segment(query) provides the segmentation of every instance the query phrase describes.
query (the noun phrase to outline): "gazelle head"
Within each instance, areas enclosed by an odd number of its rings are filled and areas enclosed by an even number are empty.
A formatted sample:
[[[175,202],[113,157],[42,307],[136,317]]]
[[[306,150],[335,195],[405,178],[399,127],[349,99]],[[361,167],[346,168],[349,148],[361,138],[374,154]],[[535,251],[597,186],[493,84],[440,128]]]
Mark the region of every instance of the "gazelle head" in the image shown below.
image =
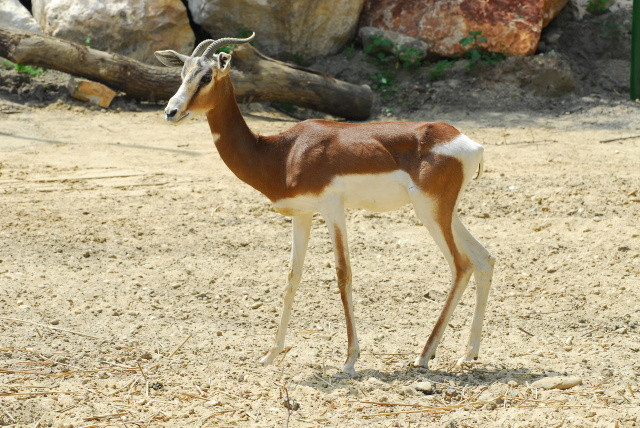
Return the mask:
[[[182,83],[175,95],[170,99],[165,110],[165,120],[176,122],[186,117],[191,113],[205,112],[211,108],[207,101],[209,95],[220,79],[228,75],[230,68],[231,55],[223,52],[216,54],[216,50],[228,45],[246,43],[254,39],[255,33],[247,38],[224,38],[216,40],[205,40],[198,45],[190,56],[184,55],[172,50],[155,51],[155,57],[166,66],[175,67],[182,67],[181,75]]]

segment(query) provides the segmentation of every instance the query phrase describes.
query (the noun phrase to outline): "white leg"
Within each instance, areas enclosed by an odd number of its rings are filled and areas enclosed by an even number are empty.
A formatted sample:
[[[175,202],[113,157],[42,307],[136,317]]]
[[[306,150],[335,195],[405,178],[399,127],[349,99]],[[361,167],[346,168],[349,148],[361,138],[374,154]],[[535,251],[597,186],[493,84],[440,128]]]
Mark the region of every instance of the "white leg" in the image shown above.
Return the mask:
[[[322,213],[325,219],[333,245],[334,249],[336,268],[337,280],[345,315],[348,342],[347,357],[343,369],[344,372],[351,375],[356,375],[355,367],[355,363],[360,353],[359,345],[356,331],[353,306],[352,289],[352,279],[348,246],[346,225],[344,213],[344,206],[341,199],[335,198],[330,201],[326,209]]]
[[[302,269],[308,243],[312,221],[312,213],[293,217],[292,222],[293,233],[290,270],[287,283],[285,290],[283,308],[280,323],[276,333],[274,344],[267,353],[260,361],[263,365],[271,364],[284,348],[285,338],[295,295],[301,279]]]
[[[456,215],[453,220],[453,227],[457,240],[466,248],[467,252],[471,258],[474,266],[474,275],[476,283],[476,305],[472,322],[468,344],[464,355],[458,360],[458,364],[478,358],[479,349],[484,316],[493,273],[493,268],[495,260],[493,256],[478,242],[462,223]]]
[[[454,207],[438,206],[435,201],[421,194],[412,196],[412,201],[418,216],[427,228],[449,264],[452,272],[452,282],[450,291],[444,306],[422,352],[415,360],[414,365],[418,366],[427,367],[430,359],[435,357],[436,349],[453,312],[459,301],[467,285],[472,272],[472,265],[466,252],[456,241],[452,229],[452,220]]]

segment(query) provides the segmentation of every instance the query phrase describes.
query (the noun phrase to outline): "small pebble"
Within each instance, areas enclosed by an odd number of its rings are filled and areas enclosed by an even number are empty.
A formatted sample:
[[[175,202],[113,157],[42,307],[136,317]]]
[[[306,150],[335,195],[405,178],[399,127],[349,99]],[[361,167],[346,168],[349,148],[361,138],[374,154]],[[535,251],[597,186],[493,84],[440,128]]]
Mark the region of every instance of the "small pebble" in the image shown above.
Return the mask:
[[[575,376],[556,376],[552,377],[548,377],[537,380],[530,385],[534,388],[549,389],[568,389],[578,385],[582,385],[582,378]]]
[[[57,319],[55,319],[50,322],[53,325],[58,325],[60,321]]]
[[[614,373],[612,372],[614,371],[609,368],[604,368],[601,372],[603,376],[608,377],[613,377]]]
[[[410,387],[426,395],[433,394],[434,392],[433,384],[431,382],[425,381],[421,381],[423,382],[416,382],[410,385]]]
[[[418,391],[414,388],[411,386],[403,386],[400,390],[400,394],[407,396],[423,396],[422,392]]]

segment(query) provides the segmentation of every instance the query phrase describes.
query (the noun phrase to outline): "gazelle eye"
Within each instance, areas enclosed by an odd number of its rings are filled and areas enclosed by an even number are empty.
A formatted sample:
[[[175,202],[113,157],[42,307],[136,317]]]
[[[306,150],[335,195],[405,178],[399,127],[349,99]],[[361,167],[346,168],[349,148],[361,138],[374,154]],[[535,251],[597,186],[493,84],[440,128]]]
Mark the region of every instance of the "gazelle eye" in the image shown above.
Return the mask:
[[[200,80],[201,85],[207,84],[211,82],[212,78],[211,72],[209,72],[202,76],[201,81]]]

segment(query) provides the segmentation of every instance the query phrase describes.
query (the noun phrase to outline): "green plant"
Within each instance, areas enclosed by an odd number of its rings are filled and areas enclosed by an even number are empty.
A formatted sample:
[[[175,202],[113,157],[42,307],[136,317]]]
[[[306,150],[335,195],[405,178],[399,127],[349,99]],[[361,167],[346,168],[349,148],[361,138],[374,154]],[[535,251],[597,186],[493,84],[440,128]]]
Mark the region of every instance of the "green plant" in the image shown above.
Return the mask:
[[[246,38],[250,36],[255,32],[247,28],[240,28],[236,34],[237,39],[238,38]]]
[[[92,39],[89,35],[85,40],[85,44],[87,48],[90,48],[90,46]]]
[[[448,70],[453,66],[454,62],[453,60],[441,60],[436,63],[434,67],[430,68],[428,71],[431,77],[436,80],[444,76]]]
[[[344,48],[343,52],[348,60],[350,60],[355,56],[355,52],[356,50],[354,44],[352,43]]]
[[[482,31],[469,31],[469,36],[463,38],[459,40],[459,44],[465,47],[473,43],[474,47],[477,48],[479,47],[478,42],[487,43],[488,41],[486,37],[482,36]]]
[[[235,47],[235,45],[227,45],[217,50],[216,53],[224,52],[229,54]]]
[[[471,49],[467,50],[465,57],[469,60],[466,66],[467,70],[481,62],[486,64],[493,65],[505,59],[505,57],[502,53],[492,52],[488,51],[479,44],[489,41],[482,35],[482,31],[470,31],[467,36],[459,40],[459,44],[464,47],[471,45]]]
[[[397,88],[395,85],[395,75],[391,70],[385,69],[376,74],[371,76],[372,82],[371,88],[379,92],[386,98],[393,96],[397,92]]]
[[[409,48],[403,47],[398,50],[396,54],[403,68],[416,68],[420,66],[422,59],[424,55],[424,51],[414,48]]]
[[[304,59],[301,55],[297,54],[294,54],[292,59],[295,64],[300,66],[304,65]]]
[[[37,77],[43,74],[47,70],[41,67],[28,65],[24,65],[18,64],[8,61],[4,61],[4,66],[8,67],[12,67],[19,72],[28,74],[34,77]]]
[[[275,102],[271,104],[275,107],[275,108],[288,114],[292,114],[293,113],[295,109],[293,105],[288,103],[279,103]]]
[[[400,47],[390,40],[381,35],[373,35],[369,44],[364,48],[364,52],[371,56],[375,59],[378,66],[384,66],[395,62],[396,69],[401,66],[405,68],[421,66],[421,60],[425,53],[419,49],[414,48]]]
[[[244,28],[241,29],[237,31],[235,38],[246,38],[252,35],[254,32],[248,29]],[[217,50],[216,53],[224,52],[227,53],[231,53],[231,51],[237,46],[235,45],[227,45]]]
[[[611,3],[611,0],[589,0],[586,7],[587,11],[594,14],[602,14],[608,11],[609,4]]]
[[[369,44],[364,48],[364,52],[374,58],[379,66],[387,64],[394,60],[394,56],[390,52],[393,48],[393,42],[387,39],[380,35],[373,35]]]

